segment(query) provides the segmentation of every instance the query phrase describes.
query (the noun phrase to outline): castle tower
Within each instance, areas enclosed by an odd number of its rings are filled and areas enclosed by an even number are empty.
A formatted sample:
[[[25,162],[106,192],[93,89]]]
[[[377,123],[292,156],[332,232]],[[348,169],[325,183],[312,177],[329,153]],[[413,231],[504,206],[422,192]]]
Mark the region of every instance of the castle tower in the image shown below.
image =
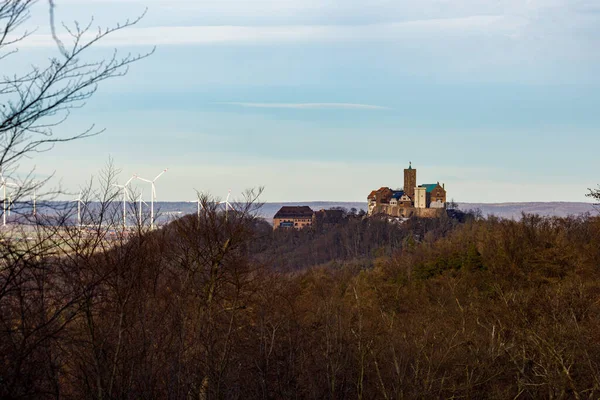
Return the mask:
[[[415,201],[415,189],[417,181],[416,176],[416,169],[412,169],[412,164],[410,161],[408,169],[404,169],[404,192],[410,197],[413,202]]]

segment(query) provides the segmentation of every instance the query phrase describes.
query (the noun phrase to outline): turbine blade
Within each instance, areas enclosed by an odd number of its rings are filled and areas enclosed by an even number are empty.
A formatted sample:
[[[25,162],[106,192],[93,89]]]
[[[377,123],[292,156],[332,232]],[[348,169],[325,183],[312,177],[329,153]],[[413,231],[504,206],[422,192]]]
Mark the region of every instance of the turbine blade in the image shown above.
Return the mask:
[[[153,182],[155,181],[166,172],[167,172],[167,169],[163,169],[165,170],[161,171],[161,173],[160,173],[154,178]]]
[[[134,178],[135,180],[136,175],[135,174],[123,185],[125,186],[129,185]]]

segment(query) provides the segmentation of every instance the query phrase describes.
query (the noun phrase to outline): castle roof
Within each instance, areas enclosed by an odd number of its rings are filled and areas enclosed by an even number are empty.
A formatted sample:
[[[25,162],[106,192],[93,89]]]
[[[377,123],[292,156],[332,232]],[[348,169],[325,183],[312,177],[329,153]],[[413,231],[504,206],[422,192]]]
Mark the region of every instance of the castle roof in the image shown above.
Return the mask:
[[[400,190],[402,191],[395,191],[392,196],[392,198],[396,199],[400,199],[404,194],[404,191]]]
[[[303,218],[312,217],[314,211],[308,206],[284,206],[275,214],[274,218]]]
[[[437,183],[435,184],[423,184],[418,187],[424,187],[426,188],[426,192],[429,193],[433,191],[439,184]]]
[[[374,199],[378,193],[381,194],[393,193],[393,191],[388,187],[381,187],[381,188],[377,190],[373,190],[367,197],[367,199]]]

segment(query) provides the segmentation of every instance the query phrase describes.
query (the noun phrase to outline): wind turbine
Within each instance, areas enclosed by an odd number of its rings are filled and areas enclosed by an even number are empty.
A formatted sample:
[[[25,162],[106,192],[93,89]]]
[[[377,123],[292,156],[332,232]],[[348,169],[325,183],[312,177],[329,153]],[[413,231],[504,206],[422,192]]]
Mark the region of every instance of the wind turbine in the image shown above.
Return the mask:
[[[3,192],[3,226],[6,226],[7,207],[6,204],[6,186],[10,186],[19,188],[19,186],[13,183],[7,182],[3,175],[1,168],[0,170],[0,183],[2,184]],[[10,208],[10,203],[9,206]]]
[[[229,189],[228,194],[225,201],[226,221],[228,218],[228,209],[230,208],[234,209],[233,208],[229,202],[229,200],[231,193],[231,189]]]
[[[138,209],[139,215],[138,214],[139,221],[139,225],[141,228],[142,224],[142,203],[148,206],[148,204],[144,201],[142,199],[142,192],[140,192],[139,199],[139,211]]]
[[[197,203],[197,215],[199,221],[200,219],[200,214],[202,207],[203,209],[202,203],[200,197],[199,197],[195,200],[190,201],[190,203]]]
[[[10,193],[9,192],[8,199],[7,216],[10,217],[11,209],[13,204],[12,200],[15,193],[18,194],[18,190]],[[16,184],[7,182],[6,185],[9,186],[14,187],[18,189],[22,189],[23,188],[19,186]]]
[[[120,188],[123,192],[123,230],[125,230],[126,226],[126,208],[127,194],[128,192],[127,187],[132,180],[137,176],[133,175],[124,185],[113,184],[113,186]]]
[[[6,187],[7,183],[4,177],[1,168],[0,171],[0,181],[2,185],[3,189],[3,226],[7,225],[6,224]]]
[[[32,182],[33,186],[32,205],[33,205],[33,217],[36,217],[36,210],[37,192],[37,182],[33,181],[35,182]]]
[[[6,226],[6,182],[3,176],[4,175],[0,175],[2,185],[3,189],[3,226]]]
[[[137,174],[133,177],[145,182],[151,183],[151,190],[152,188],[151,197],[151,229],[154,229],[154,201],[156,197],[156,193],[155,182],[168,170],[166,169],[162,171],[152,180],[147,179],[139,177]]]
[[[77,202],[77,212],[78,222],[78,226],[81,230],[82,223],[81,216],[81,204],[85,204],[82,200],[82,191],[80,191],[79,195],[75,201]]]
[[[9,194],[8,197],[8,205],[7,212],[9,218],[10,216],[10,214],[13,203],[12,200],[15,193],[18,195],[19,194],[19,190],[23,188],[22,187],[14,183],[6,182],[6,185],[17,189]]]

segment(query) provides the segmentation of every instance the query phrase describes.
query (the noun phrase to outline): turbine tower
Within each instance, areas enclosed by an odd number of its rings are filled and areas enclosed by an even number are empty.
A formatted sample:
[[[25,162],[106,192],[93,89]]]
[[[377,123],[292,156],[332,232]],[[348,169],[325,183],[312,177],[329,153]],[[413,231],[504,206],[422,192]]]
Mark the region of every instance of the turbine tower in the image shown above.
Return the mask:
[[[37,192],[37,182],[34,181],[33,184],[33,193],[32,198],[33,212],[33,216],[35,219],[36,215],[36,210]]]
[[[201,200],[199,196],[197,196],[199,197],[195,200],[190,201],[190,203],[197,203],[197,215],[199,221],[200,219],[200,215],[202,207],[203,208]]]
[[[113,186],[120,188],[123,192],[123,230],[127,229],[126,228],[126,204],[128,192],[128,186],[131,181],[135,178],[135,174],[123,185],[113,184]]]
[[[154,203],[156,196],[156,191],[155,182],[168,170],[166,169],[165,169],[157,175],[153,180],[142,178],[136,174],[134,177],[135,178],[140,180],[151,184],[151,191],[152,189],[151,196],[151,228],[153,231],[154,227]]]
[[[82,191],[80,191],[79,196],[75,200],[77,203],[77,210],[78,226],[80,230],[82,226],[81,211],[81,204],[85,204],[82,199]]]
[[[228,194],[225,201],[225,205],[226,221],[228,218],[228,209],[230,208],[234,209],[233,208],[229,202],[229,200],[231,193],[231,189],[229,189]]]
[[[7,216],[10,217],[11,211],[13,204],[13,200],[15,193],[18,197],[19,191],[19,190],[23,188],[24,187],[19,186],[16,184],[7,182],[6,185],[16,188],[17,189],[9,193],[8,198]]]
[[[3,191],[3,226],[6,226],[7,207],[6,202],[6,187],[9,186],[19,188],[18,184],[7,182],[8,181],[4,178],[1,168],[0,170],[0,184],[2,185]]]
[[[138,199],[139,203],[138,218],[139,224],[140,229],[142,225],[142,204],[148,205],[142,198],[143,191],[141,191]]]

